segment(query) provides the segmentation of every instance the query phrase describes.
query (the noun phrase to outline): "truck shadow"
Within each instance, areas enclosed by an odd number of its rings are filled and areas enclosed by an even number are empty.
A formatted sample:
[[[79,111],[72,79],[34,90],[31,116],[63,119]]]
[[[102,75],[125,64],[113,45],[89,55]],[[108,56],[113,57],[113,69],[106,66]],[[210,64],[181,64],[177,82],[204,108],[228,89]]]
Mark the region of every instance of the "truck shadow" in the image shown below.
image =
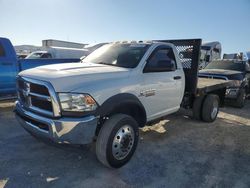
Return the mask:
[[[250,108],[250,100],[247,100],[245,106],[242,108],[236,108],[231,106],[227,104],[226,104],[224,108],[221,108],[220,112],[230,115],[232,115],[231,119],[234,118],[232,119],[243,118],[248,119],[250,122],[250,112],[249,114]],[[227,118],[229,118],[228,115]]]

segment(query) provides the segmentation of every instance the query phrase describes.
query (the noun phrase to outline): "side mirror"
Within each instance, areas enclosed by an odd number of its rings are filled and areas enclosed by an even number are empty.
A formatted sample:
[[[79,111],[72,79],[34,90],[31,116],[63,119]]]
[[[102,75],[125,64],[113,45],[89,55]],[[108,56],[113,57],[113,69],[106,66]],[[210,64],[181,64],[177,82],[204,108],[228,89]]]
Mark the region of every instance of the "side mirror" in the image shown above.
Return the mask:
[[[150,66],[150,64],[147,64],[146,67],[145,67],[143,72],[145,73],[154,72],[165,72],[174,71],[176,69],[174,61],[166,60],[159,60],[156,65],[157,66]]]

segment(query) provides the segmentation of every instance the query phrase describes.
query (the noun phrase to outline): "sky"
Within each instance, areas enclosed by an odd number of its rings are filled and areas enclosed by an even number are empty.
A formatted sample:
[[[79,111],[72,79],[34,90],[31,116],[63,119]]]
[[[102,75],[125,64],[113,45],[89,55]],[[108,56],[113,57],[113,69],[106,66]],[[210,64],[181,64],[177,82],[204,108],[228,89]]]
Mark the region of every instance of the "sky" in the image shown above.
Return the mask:
[[[85,43],[107,42],[121,40],[141,40],[164,39],[201,38],[205,41],[217,41],[221,42],[224,53],[230,53],[244,51],[250,51],[250,0],[0,0],[0,36],[9,38],[14,45],[30,44],[31,45],[41,45],[42,39],[54,39]]]

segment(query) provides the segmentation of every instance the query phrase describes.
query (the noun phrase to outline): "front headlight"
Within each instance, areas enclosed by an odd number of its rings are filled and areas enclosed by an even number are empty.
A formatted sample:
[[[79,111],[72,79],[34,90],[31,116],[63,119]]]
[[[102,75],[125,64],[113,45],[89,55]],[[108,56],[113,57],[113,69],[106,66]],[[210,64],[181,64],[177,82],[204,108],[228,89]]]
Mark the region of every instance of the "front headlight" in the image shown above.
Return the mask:
[[[61,105],[63,111],[74,112],[87,112],[96,110],[97,106],[97,104],[95,101],[90,95],[86,94],[68,93],[59,93],[59,97]]]
[[[235,96],[238,94],[239,88],[230,88],[226,89],[226,95]]]

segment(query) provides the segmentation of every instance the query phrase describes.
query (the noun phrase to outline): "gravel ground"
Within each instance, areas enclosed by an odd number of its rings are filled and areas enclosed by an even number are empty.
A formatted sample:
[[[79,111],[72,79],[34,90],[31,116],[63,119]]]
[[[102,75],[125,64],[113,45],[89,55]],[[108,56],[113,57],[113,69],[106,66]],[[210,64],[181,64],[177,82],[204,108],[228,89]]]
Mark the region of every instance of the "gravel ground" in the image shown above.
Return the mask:
[[[140,142],[137,150],[131,161],[125,166],[120,169],[116,170],[109,169],[101,165],[96,159],[93,146],[77,147],[49,145],[35,139],[19,126],[14,117],[12,111],[12,102],[0,103],[0,187],[71,187],[172,187],[238,187],[250,187],[250,100],[243,109],[239,109],[228,107],[222,109],[216,122],[210,124],[196,121],[189,118],[188,113],[182,111],[170,116],[165,120],[151,127],[147,127],[142,130],[140,136]]]

